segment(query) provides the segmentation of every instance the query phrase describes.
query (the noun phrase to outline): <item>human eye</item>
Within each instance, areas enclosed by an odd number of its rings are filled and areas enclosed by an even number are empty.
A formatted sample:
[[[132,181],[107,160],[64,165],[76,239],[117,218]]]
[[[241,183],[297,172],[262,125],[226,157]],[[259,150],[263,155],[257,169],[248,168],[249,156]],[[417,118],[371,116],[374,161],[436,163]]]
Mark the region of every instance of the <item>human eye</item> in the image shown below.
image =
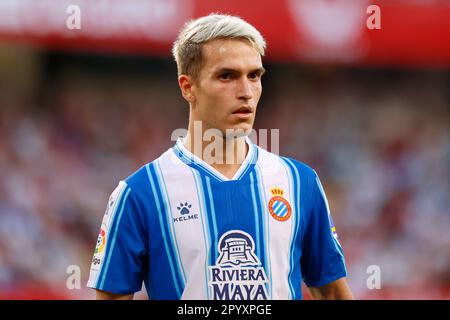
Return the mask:
[[[262,75],[258,72],[251,72],[250,74],[249,72],[248,78],[251,80],[259,80],[261,76]]]
[[[228,80],[232,79],[232,74],[229,72],[224,72],[219,74],[219,79],[222,80]]]

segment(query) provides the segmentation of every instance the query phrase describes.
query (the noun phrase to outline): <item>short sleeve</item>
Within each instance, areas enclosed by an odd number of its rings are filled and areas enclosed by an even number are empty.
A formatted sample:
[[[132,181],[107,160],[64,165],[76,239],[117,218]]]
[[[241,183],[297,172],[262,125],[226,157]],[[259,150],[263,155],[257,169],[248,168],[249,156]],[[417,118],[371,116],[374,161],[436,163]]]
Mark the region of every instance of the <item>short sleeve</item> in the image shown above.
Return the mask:
[[[147,243],[139,213],[139,205],[130,187],[122,180],[110,196],[100,229],[95,249],[91,266],[90,275],[87,285],[89,287],[113,293],[122,294],[127,294],[139,291],[142,287],[143,278],[146,271],[146,265]]]
[[[346,270],[344,256],[342,249],[337,239],[336,231],[332,221],[327,199],[316,172],[309,180],[309,192],[310,192],[307,215],[306,215],[302,248],[301,264],[303,279],[307,286],[312,287],[317,287],[322,286],[346,276]]]

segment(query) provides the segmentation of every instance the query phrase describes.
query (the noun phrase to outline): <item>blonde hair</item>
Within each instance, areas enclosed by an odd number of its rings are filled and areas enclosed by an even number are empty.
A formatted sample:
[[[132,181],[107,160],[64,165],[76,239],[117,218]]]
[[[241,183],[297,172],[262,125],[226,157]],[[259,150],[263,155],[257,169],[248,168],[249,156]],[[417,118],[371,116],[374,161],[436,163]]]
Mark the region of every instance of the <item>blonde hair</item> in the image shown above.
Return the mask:
[[[220,14],[212,14],[187,22],[182,29],[173,45],[172,52],[177,65],[178,75],[184,74],[189,75],[196,79],[201,68],[203,60],[202,53],[202,45],[207,42],[216,39],[243,39],[248,40],[253,47],[263,56],[265,52],[266,44],[265,40],[257,29],[239,17]]]

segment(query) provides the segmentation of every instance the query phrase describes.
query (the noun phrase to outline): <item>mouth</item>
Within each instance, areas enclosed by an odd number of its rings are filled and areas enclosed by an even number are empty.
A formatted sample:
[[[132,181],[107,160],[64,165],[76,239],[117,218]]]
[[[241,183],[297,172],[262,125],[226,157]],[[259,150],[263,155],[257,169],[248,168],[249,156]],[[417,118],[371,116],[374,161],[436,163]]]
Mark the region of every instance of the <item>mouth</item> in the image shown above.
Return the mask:
[[[242,115],[250,114],[252,113],[252,109],[249,107],[244,106],[238,109],[234,112],[233,113],[233,114]]]

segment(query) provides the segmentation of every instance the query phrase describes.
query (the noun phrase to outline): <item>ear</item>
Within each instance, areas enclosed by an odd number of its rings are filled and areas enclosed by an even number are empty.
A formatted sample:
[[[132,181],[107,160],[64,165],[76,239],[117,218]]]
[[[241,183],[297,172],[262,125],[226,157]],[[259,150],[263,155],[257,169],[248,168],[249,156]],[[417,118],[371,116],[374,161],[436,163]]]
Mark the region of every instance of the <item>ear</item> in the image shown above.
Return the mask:
[[[189,76],[183,74],[178,77],[178,83],[181,90],[182,95],[186,101],[187,100],[191,105],[195,100],[195,88],[193,79]]]

